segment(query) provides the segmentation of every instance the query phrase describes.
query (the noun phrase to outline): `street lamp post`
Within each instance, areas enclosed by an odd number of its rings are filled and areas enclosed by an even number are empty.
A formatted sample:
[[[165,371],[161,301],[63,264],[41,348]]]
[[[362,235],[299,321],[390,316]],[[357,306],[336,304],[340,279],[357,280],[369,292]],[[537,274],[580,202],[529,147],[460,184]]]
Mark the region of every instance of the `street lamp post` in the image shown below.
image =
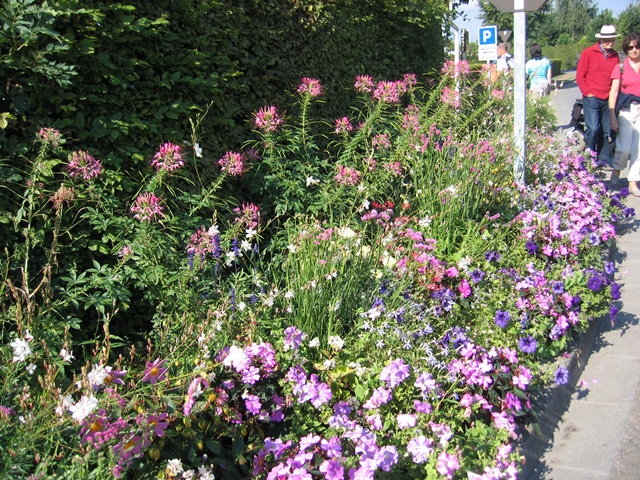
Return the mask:
[[[525,73],[526,43],[526,12],[538,10],[543,4],[545,0],[489,0],[499,11],[506,13],[514,13],[514,115],[514,146],[516,157],[514,161],[514,179],[517,183],[525,185],[525,170],[526,148],[525,136],[526,132],[526,77]]]

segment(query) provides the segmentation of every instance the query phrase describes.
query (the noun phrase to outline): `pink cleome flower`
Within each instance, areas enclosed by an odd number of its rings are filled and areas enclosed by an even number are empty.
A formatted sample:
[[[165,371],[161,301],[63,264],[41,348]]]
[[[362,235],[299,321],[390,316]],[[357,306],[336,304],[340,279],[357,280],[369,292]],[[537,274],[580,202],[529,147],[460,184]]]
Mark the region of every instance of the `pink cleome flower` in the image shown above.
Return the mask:
[[[151,162],[151,166],[157,171],[163,170],[169,172],[184,166],[181,153],[180,154],[181,147],[171,143],[165,143],[160,146],[159,151],[155,154]]]
[[[361,176],[359,172],[355,169],[351,167],[339,166],[338,171],[334,178],[337,183],[343,185],[347,185],[354,186],[359,184],[361,180]]]
[[[353,126],[347,116],[335,120],[335,128],[334,132],[337,134],[347,134],[353,130]]]
[[[319,80],[307,77],[303,77],[297,91],[298,93],[303,94],[307,93],[311,97],[317,97],[322,95],[322,87]]]
[[[73,188],[69,188],[62,185],[60,187],[54,194],[50,199],[53,204],[54,210],[58,211],[63,205],[63,203],[67,203],[68,207],[75,198],[75,193]]]
[[[405,88],[400,87],[405,85],[400,82],[396,82],[382,81],[378,83],[376,90],[373,92],[373,97],[379,101],[385,103],[399,103],[400,99],[400,94],[404,92]]]
[[[80,150],[72,152],[69,158],[69,163],[66,168],[66,169],[70,176],[74,179],[80,178],[85,181],[89,181],[97,176],[101,173],[102,169],[100,162],[93,157],[87,152]]]
[[[447,87],[445,87],[442,92],[441,97],[441,101],[455,108],[460,108],[461,105],[459,92],[458,92]]]
[[[364,93],[372,93],[374,89],[374,84],[373,80],[371,76],[365,76],[356,76],[356,82],[354,86],[357,92]]]
[[[254,124],[256,128],[266,133],[273,132],[277,131],[278,127],[282,124],[283,120],[278,113],[276,107],[272,105],[273,106],[264,107],[259,110],[255,115]]]
[[[55,129],[51,128],[41,128],[37,135],[37,140],[46,145],[50,145],[56,148],[60,143],[61,139],[61,135],[59,131]]]
[[[218,164],[223,172],[231,176],[242,176],[247,169],[246,158],[244,154],[235,152],[226,152],[223,157],[218,160]]]
[[[255,229],[259,226],[261,222],[261,218],[260,211],[258,206],[252,203],[244,203],[243,201],[241,207],[237,207],[233,209],[234,214],[236,215],[234,219],[234,223],[236,223],[247,229]]]
[[[131,207],[131,211],[134,215],[135,219],[143,222],[155,220],[157,218],[164,218],[164,214],[162,212],[164,208],[160,204],[159,199],[151,192],[144,192],[137,197],[135,204]]]

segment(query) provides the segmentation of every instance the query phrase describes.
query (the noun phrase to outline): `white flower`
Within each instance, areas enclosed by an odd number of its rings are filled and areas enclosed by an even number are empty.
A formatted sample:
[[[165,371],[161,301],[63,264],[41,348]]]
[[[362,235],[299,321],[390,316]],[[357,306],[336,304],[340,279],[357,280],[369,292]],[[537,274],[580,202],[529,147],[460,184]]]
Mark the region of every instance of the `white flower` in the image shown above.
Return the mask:
[[[215,480],[215,477],[213,473],[209,471],[203,466],[202,466],[198,468],[198,473],[200,476],[200,480]]]
[[[356,232],[350,228],[348,227],[340,227],[337,232],[341,237],[346,238],[353,238],[357,236]]]
[[[328,340],[328,345],[337,350],[341,350],[344,346],[344,342],[342,338],[338,336],[330,336]]]
[[[87,377],[89,384],[93,387],[98,387],[102,386],[105,380],[109,375],[108,373],[102,365],[98,365],[96,364],[92,370],[88,373]]]
[[[201,158],[202,158],[202,149],[198,143],[194,143],[194,150],[196,157]]]
[[[72,414],[72,418],[80,422],[90,414],[96,408],[98,404],[98,400],[92,395],[88,397],[83,395],[81,399],[76,403],[68,407],[69,410]]]
[[[237,304],[237,307],[239,311],[243,311],[246,307],[246,303],[242,301]]]
[[[252,247],[251,243],[247,240],[243,240],[240,245],[241,250],[246,251],[248,251],[252,249]]]
[[[16,339],[9,343],[13,351],[13,357],[12,362],[21,362],[25,360],[29,356],[33,353],[32,352],[27,341],[23,339],[16,338]]]
[[[419,220],[418,224],[422,227],[427,227],[431,224],[432,220],[430,216],[427,216]]]
[[[70,362],[75,358],[72,352],[73,351],[67,351],[67,350],[63,348],[60,352],[59,355],[63,360],[63,361]]]
[[[451,186],[447,187],[446,191],[450,193],[452,196],[456,196],[458,189],[453,185],[449,185]]]
[[[313,348],[317,348],[320,346],[320,342],[318,337],[316,337],[309,342],[309,347]]]
[[[182,478],[186,479],[190,479],[194,478],[195,472],[194,470],[187,470],[182,474]]]
[[[312,185],[320,183],[319,182],[319,180],[314,178],[311,176],[310,176],[306,178],[306,186],[308,187]]]
[[[30,330],[28,328],[25,332],[25,333],[24,337],[27,342],[31,342],[33,340],[33,336],[30,334]]]
[[[370,205],[370,201],[368,200],[364,200],[361,206],[362,210],[364,210],[368,209]]]
[[[180,459],[173,459],[168,461],[167,465],[166,470],[167,475],[172,476],[177,476],[184,472],[184,470]]]
[[[297,248],[297,246],[293,244],[289,244],[287,247],[290,253],[295,253]]]
[[[226,265],[228,266],[232,265],[236,258],[236,253],[232,252],[234,251],[230,251],[226,253]]]
[[[335,365],[335,361],[332,359],[328,359],[323,362],[323,369],[325,370],[332,369]]]
[[[213,224],[208,230],[208,234],[212,236],[219,234],[219,230],[217,226],[218,225]]]
[[[290,290],[286,292],[284,296],[285,299],[290,299],[294,298],[294,291],[292,290]]]
[[[459,261],[458,264],[459,269],[464,271],[468,270],[468,269],[472,262],[472,259],[468,256],[466,256]]]
[[[335,311],[339,310],[340,306],[341,306],[341,302],[340,301],[336,301],[335,305],[334,303],[333,311]]]
[[[34,364],[30,364],[30,365],[26,367],[26,369],[29,374],[33,374],[34,373],[36,369],[36,365]]]
[[[255,229],[249,228],[245,230],[245,235],[248,240],[250,240],[255,236],[257,235],[257,231]]]

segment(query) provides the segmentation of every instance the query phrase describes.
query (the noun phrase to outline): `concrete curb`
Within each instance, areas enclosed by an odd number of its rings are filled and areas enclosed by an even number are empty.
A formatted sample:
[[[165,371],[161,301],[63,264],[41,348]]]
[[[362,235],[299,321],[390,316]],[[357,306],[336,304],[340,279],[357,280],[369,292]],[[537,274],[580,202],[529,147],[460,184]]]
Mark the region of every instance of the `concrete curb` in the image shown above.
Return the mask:
[[[537,393],[532,400],[532,410],[537,413],[538,428],[528,427],[522,431],[517,446],[518,453],[524,457],[520,478],[526,480],[532,476],[540,458],[553,440],[554,434],[560,420],[570,404],[572,395],[588,360],[597,336],[601,322],[609,321],[608,317],[593,320],[585,332],[568,349],[570,353],[566,358],[561,359],[560,363],[566,367],[570,374],[570,382],[564,386],[552,385]],[[617,246],[614,240],[608,251],[608,261],[615,261]]]

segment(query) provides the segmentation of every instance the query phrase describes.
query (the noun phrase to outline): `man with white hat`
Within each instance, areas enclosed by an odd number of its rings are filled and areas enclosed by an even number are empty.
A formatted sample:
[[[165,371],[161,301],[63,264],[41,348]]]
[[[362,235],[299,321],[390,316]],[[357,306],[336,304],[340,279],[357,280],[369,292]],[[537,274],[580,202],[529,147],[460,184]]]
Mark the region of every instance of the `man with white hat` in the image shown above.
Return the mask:
[[[598,153],[598,160],[612,164],[612,157],[610,119],[608,104],[608,98],[611,86],[611,73],[614,67],[619,64],[618,54],[613,48],[615,39],[619,36],[614,25],[603,25],[599,33],[594,34],[598,39],[598,43],[584,49],[579,59],[576,74],[576,80],[583,97],[583,112],[585,121],[586,137],[586,146],[591,150]]]

